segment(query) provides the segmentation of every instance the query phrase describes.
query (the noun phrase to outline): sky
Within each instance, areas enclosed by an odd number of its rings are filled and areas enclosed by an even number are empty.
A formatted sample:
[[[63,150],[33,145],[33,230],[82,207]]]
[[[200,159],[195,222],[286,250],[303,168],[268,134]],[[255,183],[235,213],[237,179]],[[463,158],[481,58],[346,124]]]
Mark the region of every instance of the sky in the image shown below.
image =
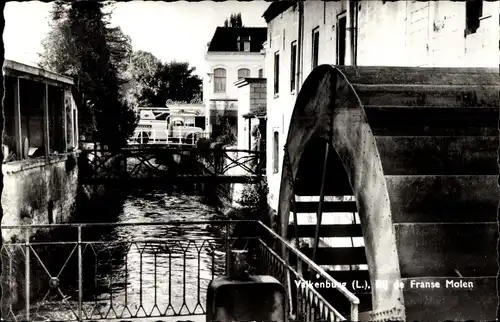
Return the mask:
[[[261,17],[270,3],[262,1],[239,2],[235,1],[218,2],[202,1],[197,3],[182,1],[175,2],[147,1],[116,2],[110,24],[120,26],[125,34],[130,36],[133,49],[148,51],[164,62],[175,60],[180,61],[186,61],[196,68],[196,74],[204,76],[204,55],[206,48],[206,44],[210,41],[217,26],[223,25],[224,20],[233,13],[241,12],[243,24],[249,27],[266,27],[265,20]],[[11,1],[6,3],[4,11],[5,25],[3,37],[5,52],[5,58],[34,66],[39,61],[38,54],[41,50],[41,42],[50,30],[49,21],[52,4],[38,1],[20,2]]]

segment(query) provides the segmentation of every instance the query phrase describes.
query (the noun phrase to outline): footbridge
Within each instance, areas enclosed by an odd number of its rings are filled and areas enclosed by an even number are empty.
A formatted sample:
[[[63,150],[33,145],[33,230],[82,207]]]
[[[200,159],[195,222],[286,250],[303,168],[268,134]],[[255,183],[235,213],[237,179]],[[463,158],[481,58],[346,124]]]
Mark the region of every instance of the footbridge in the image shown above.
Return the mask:
[[[380,321],[385,320],[494,320],[497,312],[497,210],[499,199],[497,154],[499,141],[498,128],[500,78],[498,69],[462,68],[339,67],[323,65],[313,70],[306,80],[299,94],[291,117],[285,151],[279,197],[278,218],[280,235],[288,239],[339,282],[345,282],[359,299],[360,320]],[[320,291],[330,303],[336,303],[338,294],[326,289]],[[283,248],[283,256],[295,265],[296,257]],[[337,310],[348,316],[349,307],[336,306]]]
[[[143,145],[129,146],[115,150],[103,149],[96,147],[81,150],[80,158],[80,184],[111,184],[148,185],[160,183],[170,184],[189,181],[195,183],[253,183],[261,181],[265,169],[264,164],[265,160],[263,152],[258,151],[223,148],[200,148],[190,145]]]

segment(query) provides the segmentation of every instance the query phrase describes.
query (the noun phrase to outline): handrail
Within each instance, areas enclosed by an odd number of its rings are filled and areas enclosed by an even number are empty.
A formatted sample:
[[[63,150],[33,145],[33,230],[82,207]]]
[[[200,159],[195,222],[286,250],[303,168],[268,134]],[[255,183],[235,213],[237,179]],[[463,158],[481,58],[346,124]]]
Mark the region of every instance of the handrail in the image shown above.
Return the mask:
[[[183,139],[182,134],[187,132],[183,132],[182,128],[165,129],[161,129],[153,128],[149,126],[142,128],[139,125],[134,131],[134,133],[129,140],[129,144],[134,145],[150,144],[151,142],[164,143],[178,145],[185,145],[192,146],[196,145],[195,135],[199,138],[206,138],[209,134],[207,131],[188,133],[188,135],[193,134],[193,138],[189,143],[182,142]],[[141,133],[145,133],[149,136],[145,139]],[[158,135],[159,132],[162,135]],[[176,140],[172,140],[173,137]]]
[[[245,153],[264,156],[266,152],[262,151],[251,150],[239,149],[231,149],[209,148],[204,148],[192,147],[192,145],[187,145],[191,147],[188,150],[188,151],[199,152],[220,152],[241,153]],[[157,150],[180,151],[187,151],[187,148],[185,147],[179,147],[177,146],[173,147],[161,146],[149,145],[149,147],[140,148],[132,147],[123,148],[117,151],[130,151],[134,152],[139,151],[153,151]],[[88,148],[90,149],[81,149],[81,151],[86,152],[114,152],[113,150],[99,149],[94,149]]]
[[[359,304],[359,298],[358,298],[340,283],[330,276],[324,270],[305,255],[299,251],[270,228],[260,221],[255,221],[258,223],[274,237],[278,239],[291,251],[296,255],[309,266],[317,270],[321,273],[324,273],[332,283],[335,283],[336,287],[341,290],[344,295],[349,298],[352,303]]]
[[[211,224],[215,223],[223,225],[224,224],[245,223],[254,223],[259,221],[253,220],[213,220],[191,221],[185,221],[173,220],[175,221],[153,222],[140,222],[118,223],[108,222],[110,223],[77,223],[55,224],[22,225],[2,225],[1,228],[4,229],[18,229],[41,228],[61,228],[72,227],[76,228],[81,227],[95,227],[112,226],[116,227],[133,226],[153,226],[176,225],[194,225]]]
[[[289,250],[293,253],[304,262],[311,267],[316,270],[322,275],[330,282],[350,301],[351,305],[351,321],[357,321],[358,317],[358,305],[360,304],[360,300],[344,286],[333,278],[320,267],[305,255],[294,247],[289,242],[285,240],[279,235],[270,228],[260,221],[257,221],[265,230],[275,238],[280,240],[286,247]]]
[[[8,225],[2,226],[2,229],[21,229],[66,228],[71,227],[80,229],[86,227],[97,227],[112,226],[116,227],[133,226],[157,226],[180,225],[195,225],[210,224],[225,225],[243,223],[256,223],[262,227],[270,236],[279,241],[290,251],[295,254],[298,258],[318,273],[329,282],[344,296],[349,300],[351,308],[350,309],[350,321],[358,321],[358,307],[360,303],[360,300],[344,286],[332,277],[318,265],[283,238],[260,220],[211,220],[189,221],[177,221],[150,222],[116,223],[78,223],[56,224],[21,225]]]

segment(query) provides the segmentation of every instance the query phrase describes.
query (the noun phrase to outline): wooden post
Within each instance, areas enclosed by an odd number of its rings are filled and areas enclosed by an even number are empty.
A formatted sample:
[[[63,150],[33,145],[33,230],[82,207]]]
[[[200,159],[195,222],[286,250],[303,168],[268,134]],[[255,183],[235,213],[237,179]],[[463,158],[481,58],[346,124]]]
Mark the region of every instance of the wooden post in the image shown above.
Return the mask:
[[[62,107],[61,111],[63,118],[63,134],[64,138],[63,143],[63,153],[67,153],[68,142],[67,141],[68,134],[67,133],[67,113],[65,95],[65,88],[62,88],[62,94],[61,92],[62,98],[61,96],[62,102]]]
[[[70,98],[69,100],[69,105],[71,116],[70,114],[71,122],[71,144],[74,149],[75,149],[79,148],[77,147],[75,135],[76,135],[75,126],[75,111],[73,107]]]
[[[248,121],[248,150],[250,151],[252,150],[251,145],[251,119],[249,116]]]
[[[15,78],[14,95],[14,108],[15,130],[15,152],[19,159],[23,159],[22,152],[22,134],[21,117],[20,94],[20,81],[18,77]]]
[[[320,193],[318,206],[317,221],[315,235],[315,240],[313,252],[312,256],[312,260],[315,261],[316,257],[317,249],[319,245],[319,233],[321,225],[322,217],[322,204],[324,200],[324,189],[326,173],[328,159],[329,151],[329,142],[326,142],[324,160],[322,172],[322,177],[320,189]]]
[[[296,205],[295,186],[295,182],[293,182],[292,191],[292,201],[291,199],[292,205],[293,218],[294,224],[295,236],[294,236],[296,244],[296,249],[300,249],[299,231],[298,222],[298,218],[296,209]],[[299,274],[302,274],[302,269],[301,267],[299,268],[298,266],[298,270]],[[299,263],[296,264],[299,265]]]
[[[352,44],[353,46],[352,39],[352,28],[353,24],[351,10],[352,12],[351,1],[347,0],[346,2],[345,0],[345,8],[346,12],[345,13],[346,21],[345,50],[345,65],[352,65],[353,51]]]
[[[45,129],[44,130],[44,136],[45,152],[45,156],[48,157],[50,153],[50,143],[49,139],[50,139],[49,131],[50,127],[49,120],[49,110],[48,89],[48,84],[45,84],[44,98],[44,121],[45,119],[44,125]]]
[[[78,118],[78,111],[76,107],[72,101],[73,116],[74,128],[75,143],[75,148],[79,148],[79,137]]]

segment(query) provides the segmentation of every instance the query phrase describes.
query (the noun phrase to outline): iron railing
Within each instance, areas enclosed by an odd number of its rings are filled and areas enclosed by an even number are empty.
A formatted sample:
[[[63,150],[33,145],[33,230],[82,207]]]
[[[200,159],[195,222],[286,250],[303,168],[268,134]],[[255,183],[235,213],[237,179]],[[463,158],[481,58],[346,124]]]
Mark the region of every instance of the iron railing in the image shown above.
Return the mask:
[[[209,139],[211,134],[207,131],[199,132],[194,132],[180,128],[174,128],[173,130],[165,129],[159,129],[143,127],[144,128],[137,128],[127,144],[131,145],[158,144],[180,146],[196,146],[198,140],[202,138]]]
[[[241,220],[237,221],[176,221],[157,223],[111,223],[36,225],[26,226],[3,226],[2,231],[11,230],[13,235],[22,236],[21,240],[5,241],[2,246],[3,265],[2,270],[2,318],[11,321],[40,321],[53,320],[78,321],[195,315],[205,314],[206,302],[206,291],[209,283],[214,277],[228,274],[230,264],[227,255],[231,249],[248,249],[251,256],[250,264],[254,273],[272,275],[286,286],[288,301],[287,308],[291,319],[306,321],[336,321],[345,320],[344,315],[333,307],[307,280],[303,273],[305,266],[313,274],[331,283],[350,305],[350,320],[357,320],[358,299],[308,258],[260,221]],[[165,237],[157,238],[129,239],[120,230],[127,226],[147,232],[153,229]],[[283,245],[297,257],[299,266],[293,267],[278,255],[277,251]],[[181,226],[192,232],[212,230],[213,233],[191,237],[183,237]]]
[[[80,168],[83,180],[101,179],[106,180],[118,178],[125,179],[148,178],[153,179],[171,177],[197,180],[219,178],[225,176],[229,180],[251,182],[258,180],[265,170],[265,152],[249,150],[229,149],[205,149],[189,147],[167,147],[151,146],[149,147],[129,147],[111,151],[97,148],[81,150],[81,157],[83,161]],[[176,156],[179,160],[174,162]]]

